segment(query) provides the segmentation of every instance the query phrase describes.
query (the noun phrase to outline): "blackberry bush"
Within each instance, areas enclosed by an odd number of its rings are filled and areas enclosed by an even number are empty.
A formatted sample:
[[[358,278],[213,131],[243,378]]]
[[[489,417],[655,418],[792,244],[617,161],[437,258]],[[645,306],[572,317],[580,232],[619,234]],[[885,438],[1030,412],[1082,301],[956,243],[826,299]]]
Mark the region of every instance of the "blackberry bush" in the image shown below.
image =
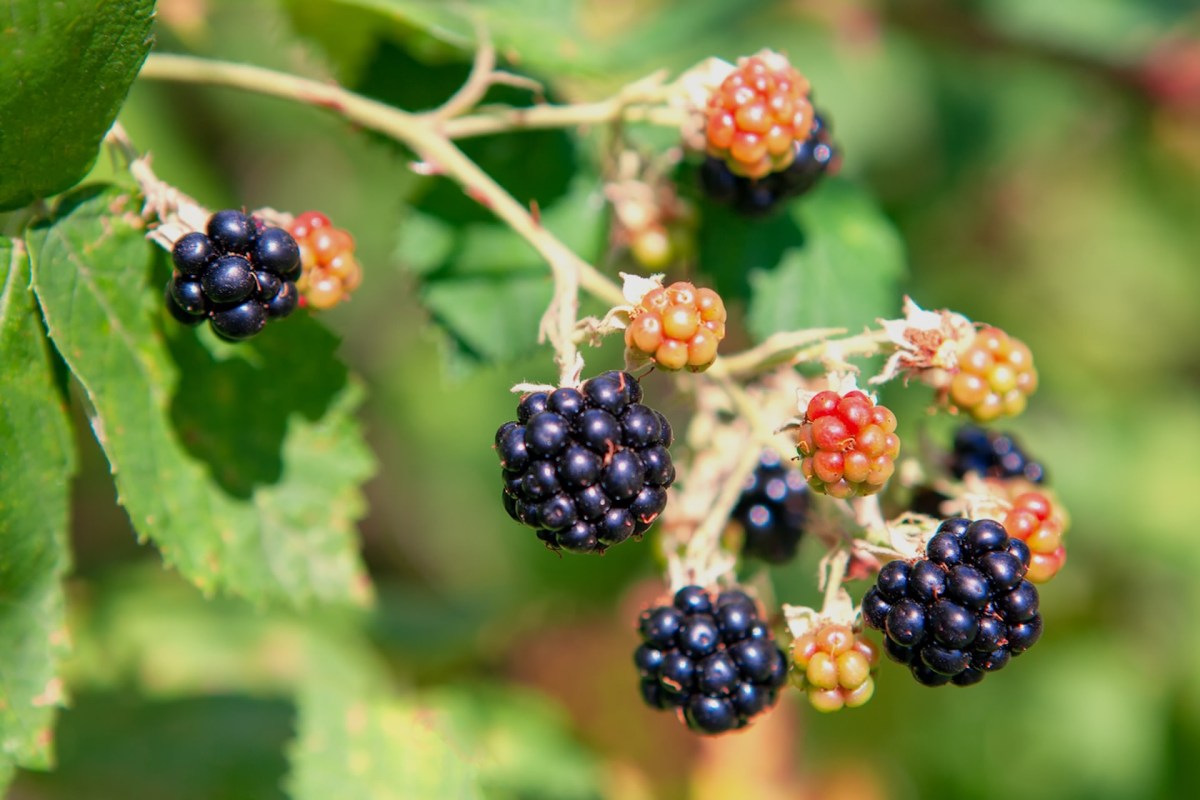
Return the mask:
[[[785,655],[776,645],[770,629],[760,620],[758,608],[752,599],[739,589],[713,593],[692,584],[676,591],[671,605],[658,606],[643,612],[638,626],[642,642],[633,655],[641,679],[642,700],[652,708],[676,711],[689,728],[700,734],[719,734],[748,725],[754,717],[773,706],[788,676]]]
[[[1030,564],[1030,549],[1022,540],[1009,537],[1003,525],[994,520],[956,518],[944,521],[926,545],[923,559],[890,561],[881,568],[875,583],[862,598],[862,613],[867,626],[885,633],[884,650],[891,659],[909,667],[915,679],[927,687],[951,683],[962,687],[981,681],[988,672],[998,671],[1038,641],[1043,628],[1037,589],[1025,577]]]
[[[180,649],[169,670],[180,691],[254,693],[265,685],[296,701],[298,725],[288,789],[305,798],[335,783],[346,797],[372,796],[372,787],[411,785],[389,760],[329,756],[410,750],[432,756],[399,766],[463,778],[431,796],[473,795],[497,759],[448,747],[447,740],[536,747],[509,735],[441,736],[444,698],[409,698],[388,679],[396,655],[362,627],[369,614],[337,614],[333,631],[321,606],[397,608],[391,585],[374,592],[371,574],[392,548],[361,548],[354,526],[365,510],[363,486],[377,467],[354,415],[383,352],[416,340],[407,327],[422,318],[441,329],[456,367],[527,368],[536,341],[553,360],[556,387],[519,383],[516,417],[495,431],[502,501],[478,510],[444,500],[473,494],[440,474],[398,481],[386,531],[429,516],[439,537],[397,537],[404,568],[375,570],[390,582],[426,565],[536,582],[539,571],[476,563],[502,507],[553,551],[596,552],[652,532],[641,566],[656,565],[673,601],[645,612],[626,692],[599,702],[645,701],[705,735],[741,729],[775,706],[790,667],[767,622],[782,618],[790,635],[792,682],[820,712],[861,705],[872,695],[881,648],[925,682],[971,683],[1034,643],[1042,628],[1035,588],[1063,568],[1065,512],[1010,440],[986,436],[988,450],[964,450],[957,480],[933,479],[949,520],[886,511],[929,475],[924,452],[899,461],[900,443],[926,412],[949,411],[984,421],[1020,412],[1038,382],[1028,347],[948,309],[927,312],[898,297],[904,247],[888,219],[854,180],[840,180],[765,226],[698,216],[688,201],[701,152],[704,190],[742,213],[765,213],[837,171],[841,158],[804,78],[779,54],[764,52],[733,64],[709,58],[676,77],[657,72],[606,97],[560,103],[595,84],[542,85],[508,68],[555,78],[585,53],[523,46],[529,25],[501,25],[494,48],[484,19],[460,17],[462,4],[440,4],[436,33],[419,21],[397,44],[356,23],[357,53],[455,34],[439,57],[478,35],[480,50],[464,84],[441,104],[410,112],[346,90],[342,83],[150,50],[154,2],[17,3],[0,38],[17,59],[0,59],[8,93],[0,96],[0,346],[0,453],[14,457],[0,484],[2,698],[0,792],[20,767],[46,768],[52,756],[51,715],[75,686],[61,669],[69,609],[94,652],[110,632],[134,650],[120,667],[136,680],[159,658],[160,633],[224,631],[240,611],[177,609],[178,592],[79,574],[85,592],[64,592],[73,538],[68,510],[77,466],[112,485],[135,533],[207,597],[230,594],[264,608],[302,608],[313,613],[252,620],[234,636]],[[393,138],[407,161],[355,205],[372,219],[361,231],[405,269],[334,333],[310,315],[253,348],[211,347],[207,337],[164,335],[160,315],[245,340],[302,304],[319,310],[340,304],[364,279],[352,237],[319,212],[210,210],[159,177],[114,118],[141,64],[146,80],[187,80],[312,105],[350,129]],[[307,140],[263,157],[247,144],[283,144],[273,123],[249,136],[220,136],[274,113],[249,107],[215,125],[202,112],[226,106],[202,91],[165,106],[195,109],[185,116],[133,112],[153,138],[176,126],[217,164],[239,168],[211,185],[278,192],[321,184],[368,162]],[[441,401],[426,361],[414,359],[402,376],[423,402],[404,406],[405,432],[452,414],[434,435],[439,449],[467,436],[480,453],[494,425]],[[769,585],[802,536],[820,548],[819,611],[785,602],[795,580]],[[400,78],[388,96],[430,101],[424,58],[372,59],[368,84]],[[900,421],[865,390],[897,379],[933,388],[929,406]],[[573,744],[504,691],[505,713],[465,715],[551,728],[529,742]],[[211,38],[182,30],[181,14],[161,14],[165,42],[242,41],[214,18]],[[608,559],[582,589],[617,607],[620,559]],[[73,456],[76,397],[84,407],[103,459]],[[532,653],[530,672],[562,666],[526,642],[555,632],[521,625],[515,654]],[[597,691],[591,654],[557,672],[571,690]],[[264,669],[262,645],[312,650],[287,670]],[[172,278],[146,285],[152,245],[171,252]],[[641,396],[645,380],[683,427],[674,456],[672,425]],[[335,357],[340,337],[368,369],[365,381]],[[295,3],[284,5],[318,42],[328,31]],[[861,636],[863,618],[884,630],[883,649]],[[480,612],[506,624],[516,609],[499,602]],[[602,372],[594,357],[622,358],[627,372]],[[846,586],[874,578],[875,585],[858,604]],[[670,271],[648,277],[617,272],[618,267]],[[458,139],[507,137],[468,149]],[[764,608],[735,586],[755,586]],[[796,447],[795,460],[762,457]],[[395,61],[414,74],[388,75]]]
[[[672,429],[664,416],[642,403],[641,384],[630,373],[613,371],[588,380],[578,389],[567,387],[524,395],[517,407],[517,420],[504,423],[497,431],[494,444],[502,467],[504,508],[513,519],[536,530],[538,537],[550,548],[582,553],[600,553],[632,536],[639,539],[664,509],[675,472],[668,449],[673,441]]]
[[[166,288],[166,303],[171,316],[184,324],[195,325],[207,320],[215,333],[222,338],[233,341],[249,338],[260,332],[271,319],[280,319],[290,315],[297,305],[298,295],[295,279],[300,276],[300,250],[291,235],[281,228],[268,227],[237,210],[216,211],[210,218],[205,232],[191,232],[178,239],[171,250],[175,271]]]

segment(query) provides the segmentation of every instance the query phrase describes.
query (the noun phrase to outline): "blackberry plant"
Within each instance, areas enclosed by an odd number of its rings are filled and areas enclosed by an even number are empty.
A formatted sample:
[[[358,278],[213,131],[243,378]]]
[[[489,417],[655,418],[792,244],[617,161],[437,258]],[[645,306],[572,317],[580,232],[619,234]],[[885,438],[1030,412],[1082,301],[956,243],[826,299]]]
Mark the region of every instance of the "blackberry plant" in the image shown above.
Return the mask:
[[[536,47],[526,76],[505,24],[491,42],[486,14],[448,39],[472,42],[473,62],[442,105],[411,112],[428,98],[400,85],[396,101],[364,77],[365,96],[333,80],[150,50],[152,1],[40,6],[21,0],[0,38],[17,37],[20,70],[0,60],[19,102],[1,100],[0,341],[5,347],[0,440],[6,468],[0,491],[0,596],[7,598],[0,616],[0,790],[16,767],[48,767],[54,709],[64,703],[68,605],[97,630],[108,606],[64,593],[75,420],[90,423],[112,487],[136,534],[206,598],[225,594],[286,619],[247,625],[287,659],[188,648],[188,665],[120,664],[115,669],[204,691],[279,689],[299,708],[290,787],[299,799],[411,785],[371,753],[431,754],[433,796],[476,796],[477,786],[450,786],[442,772],[469,776],[489,759],[462,756],[443,735],[454,701],[426,716],[421,693],[392,685],[389,656],[365,615],[330,610],[397,602],[375,585],[356,528],[376,463],[354,414],[367,384],[335,356],[341,341],[317,314],[330,309],[361,363],[420,315],[391,313],[398,287],[424,307],[456,369],[486,365],[510,376],[516,413],[473,416],[439,402],[380,412],[423,430],[408,412],[438,406],[453,424],[433,430],[438,459],[459,464],[493,446],[501,477],[482,504],[460,475],[396,527],[431,551],[535,553],[551,571],[564,551],[599,555],[628,540],[618,555],[591,560],[604,609],[625,608],[622,628],[641,637],[622,689],[598,700],[673,714],[693,733],[718,736],[751,726],[791,688],[819,712],[862,707],[875,694],[881,651],[925,685],[972,685],[1030,648],[1042,634],[1039,590],[1065,566],[1066,510],[1012,435],[962,427],[948,463],[920,454],[917,416],[950,415],[983,423],[1020,414],[1039,383],[1030,348],[1009,333],[949,309],[925,310],[898,291],[904,251],[889,221],[853,180],[839,174],[842,157],[805,74],[782,53],[764,50],[730,63],[713,57],[676,75],[657,73],[590,102],[564,102],[530,75],[554,73],[554,60]],[[351,129],[388,137],[405,152],[404,218],[382,246],[368,226],[337,228],[323,210],[212,209],[158,175],[116,116],[134,79],[236,88],[320,110]],[[819,609],[778,598],[766,564],[788,568],[801,543],[824,550],[817,577]],[[609,577],[640,545],[661,597],[640,611],[621,605]],[[542,133],[566,138],[574,172],[549,187],[514,154],[555,160],[554,148],[516,144]],[[468,21],[453,3],[400,22],[432,36]],[[929,412],[898,419],[892,392],[913,391]],[[472,437],[474,448],[442,459],[448,429]],[[77,47],[49,47],[46,32],[62,28],[88,39]],[[432,481],[409,475],[396,492],[402,507]],[[387,278],[384,252],[406,261],[405,286]],[[423,373],[404,391],[428,400],[435,384]],[[33,83],[26,54],[40,54],[47,78]],[[255,195],[260,182],[235,174],[228,187]],[[925,501],[889,519],[883,510],[926,493]],[[565,670],[576,685],[604,686],[596,674]],[[80,75],[94,75],[94,102],[81,102]],[[116,679],[105,671],[79,680],[84,690]],[[495,137],[503,147],[466,147],[460,139]],[[499,538],[515,521],[535,536]],[[54,54],[78,51],[81,74]],[[179,625],[225,631],[206,617]],[[695,175],[713,203],[695,203]],[[856,601],[846,584],[873,581]],[[326,151],[317,172],[338,173]],[[219,646],[239,650],[240,628]],[[258,334],[303,307],[285,327]]]

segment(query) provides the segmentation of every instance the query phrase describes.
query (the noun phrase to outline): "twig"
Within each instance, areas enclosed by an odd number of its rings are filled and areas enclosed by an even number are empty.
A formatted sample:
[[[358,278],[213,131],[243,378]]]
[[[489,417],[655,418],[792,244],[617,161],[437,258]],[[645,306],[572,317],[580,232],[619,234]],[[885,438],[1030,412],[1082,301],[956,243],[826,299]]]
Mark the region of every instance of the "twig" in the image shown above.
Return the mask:
[[[491,84],[496,64],[496,51],[493,43],[482,28],[478,28],[476,38],[479,43],[475,53],[471,71],[463,85],[443,104],[430,112],[431,116],[443,119],[450,119],[466,112],[475,107],[482,100]]]

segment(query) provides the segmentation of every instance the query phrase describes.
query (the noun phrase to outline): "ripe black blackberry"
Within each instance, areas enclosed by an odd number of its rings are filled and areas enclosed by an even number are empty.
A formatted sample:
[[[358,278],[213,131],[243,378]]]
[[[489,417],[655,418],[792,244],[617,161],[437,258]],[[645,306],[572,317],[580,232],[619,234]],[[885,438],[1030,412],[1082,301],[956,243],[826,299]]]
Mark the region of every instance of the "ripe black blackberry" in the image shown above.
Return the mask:
[[[747,481],[742,494],[731,514],[731,520],[744,531],[743,554],[774,564],[786,563],[794,557],[807,520],[809,493],[807,484],[800,470],[783,463],[778,453],[773,450],[763,452],[759,465]]]
[[[675,472],[668,450],[673,438],[671,426],[660,413],[641,403],[641,386],[630,373],[611,371],[587,380],[580,389],[566,388],[528,394],[518,404],[516,420],[504,423],[496,432],[495,445],[502,467],[504,508],[513,519],[537,530],[537,536],[552,549],[601,553],[608,547],[644,533],[663,510]]]
[[[701,186],[707,196],[717,202],[730,206],[745,216],[762,216],[773,212],[786,201],[810,191],[826,173],[836,173],[839,154],[831,140],[829,127],[823,116],[817,113],[808,136],[804,141],[794,143],[796,156],[787,168],[756,180],[736,175],[729,168],[723,159],[708,156],[700,169]]]
[[[294,282],[300,275],[300,252],[295,240],[284,229],[269,227],[237,210],[223,210],[211,215],[204,232],[189,233],[177,240],[171,252],[175,270],[166,288],[166,301],[169,313],[182,324],[195,325],[207,319],[216,335],[228,340],[241,340],[257,334],[269,320],[288,316],[297,306],[298,291]]]
[[[1021,540],[1009,537],[1003,525],[993,520],[956,518],[943,521],[926,546],[925,558],[913,561],[895,560],[884,565],[862,601],[862,615],[868,626],[884,632],[884,650],[892,660],[909,666],[917,681],[930,687],[951,683],[964,686],[979,682],[989,672],[998,670],[1035,643],[1043,631],[1037,589],[1024,577],[1030,562],[1030,550]]]
[[[722,592],[715,597],[700,586],[685,586],[675,594],[672,604],[649,609],[641,614],[639,630],[643,642],[633,654],[641,679],[641,694],[647,705],[660,710],[676,710],[689,728],[702,734],[716,734],[746,726],[754,716],[776,704],[777,693],[787,680],[787,663],[784,653],[776,646],[770,630],[760,620],[755,602],[739,589]]]
[[[1041,464],[1028,458],[1011,434],[989,431],[973,425],[963,425],[955,434],[952,454],[949,460],[949,469],[956,478],[961,479],[968,472],[975,472],[982,476],[1002,479],[1019,477],[1040,484],[1046,476]]]

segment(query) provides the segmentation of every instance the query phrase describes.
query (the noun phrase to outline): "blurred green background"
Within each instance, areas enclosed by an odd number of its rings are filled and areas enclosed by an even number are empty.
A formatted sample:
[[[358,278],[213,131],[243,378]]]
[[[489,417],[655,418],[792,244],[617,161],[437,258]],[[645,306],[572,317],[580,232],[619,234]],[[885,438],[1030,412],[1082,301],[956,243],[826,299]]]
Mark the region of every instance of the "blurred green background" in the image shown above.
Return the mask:
[[[361,533],[380,602],[367,620],[295,615],[227,600],[207,602],[137,543],[114,497],[103,459],[81,423],[71,595],[75,652],[67,670],[72,707],[59,716],[57,771],[21,774],[9,798],[281,798],[296,720],[292,699],[300,628],[319,630],[330,648],[377,659],[402,698],[434,713],[490,798],[1003,798],[1180,798],[1200,795],[1193,757],[1200,752],[1200,550],[1200,462],[1189,454],[1200,438],[1200,12],[1184,0],[775,1],[508,0],[482,3],[510,68],[537,77],[557,101],[596,99],[661,66],[677,72],[712,54],[731,60],[768,46],[785,52],[810,79],[844,153],[843,177],[874,196],[903,239],[910,269],[902,288],[927,308],[947,307],[1006,329],[1033,349],[1042,381],[1027,414],[1007,425],[1045,465],[1071,516],[1068,568],[1041,592],[1046,635],[1017,665],[971,689],[925,689],[886,662],[868,706],[822,717],[792,695],[746,733],[705,742],[641,705],[630,660],[637,611],[662,589],[648,545],[616,548],[601,560],[553,556],[500,512],[492,433],[513,412],[512,383],[554,378],[545,350],[493,365],[477,342],[449,342],[430,322],[463,310],[418,302],[416,276],[434,270],[464,236],[482,247],[499,228],[452,185],[412,173],[409,154],[322,111],[226,90],[138,82],[120,119],[161,176],[211,207],[320,208],[355,236],[367,278],[363,292],[324,317],[371,392],[362,416],[379,463]],[[448,96],[469,70],[469,52],[426,30],[448,6],[437,3],[163,0],[158,9],[158,47],[325,77],[407,108],[430,108]],[[519,198],[561,211],[565,235],[589,259],[603,255],[598,199],[599,136],[544,131],[468,142],[465,148]],[[814,542],[796,564],[772,571],[779,600],[813,603]],[[896,406],[920,416],[927,393],[889,392]],[[535,294],[547,292],[546,270],[522,253]],[[589,369],[619,365],[619,347],[590,355]],[[669,384],[652,377],[648,390],[671,404]],[[368,635],[342,646],[341,631],[362,624]],[[512,322],[532,340],[535,311]]]

